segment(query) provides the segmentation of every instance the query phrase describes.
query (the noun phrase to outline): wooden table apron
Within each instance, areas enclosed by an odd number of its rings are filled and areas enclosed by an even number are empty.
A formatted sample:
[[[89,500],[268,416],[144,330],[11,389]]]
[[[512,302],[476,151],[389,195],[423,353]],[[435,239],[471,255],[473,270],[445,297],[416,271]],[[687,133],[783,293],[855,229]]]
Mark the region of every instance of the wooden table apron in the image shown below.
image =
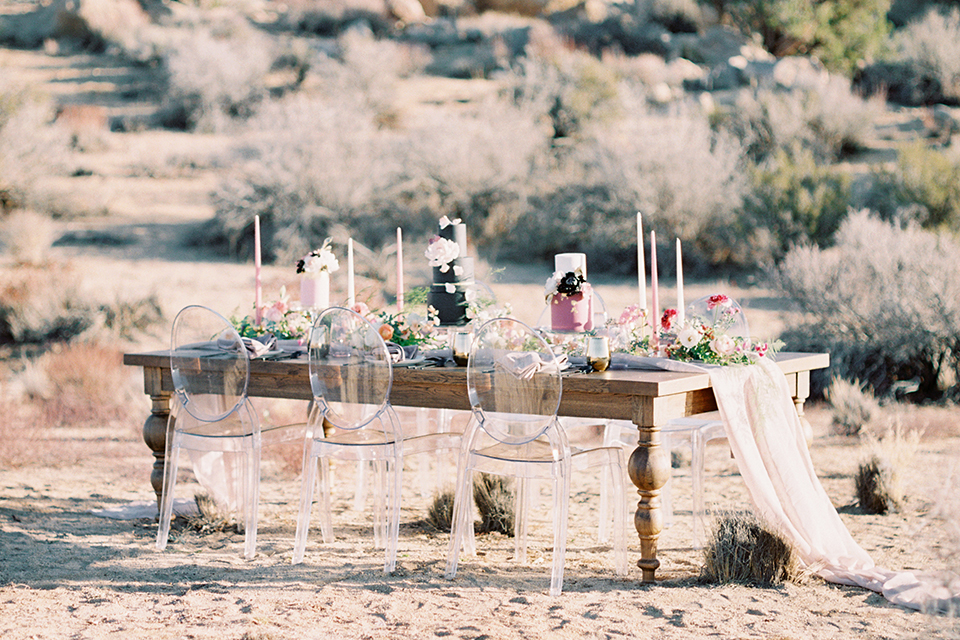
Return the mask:
[[[715,410],[716,403],[708,374],[639,370],[620,371],[565,376],[559,415],[566,416],[630,420],[638,428],[638,443],[628,462],[628,474],[640,494],[634,520],[641,544],[641,558],[638,562],[644,581],[654,581],[659,562],[657,558],[657,542],[663,527],[660,492],[671,472],[669,453],[660,446],[660,426],[669,420]],[[162,485],[166,432],[173,389],[168,352],[124,354],[124,365],[143,367],[145,393],[152,399],[151,413],[143,426],[143,437],[155,458],[150,480],[159,500]],[[402,406],[469,410],[465,368],[395,368],[391,398],[393,405]],[[282,361],[251,361],[248,394],[252,397],[266,397],[311,400],[307,359]],[[799,415],[803,421],[803,403],[809,395],[810,370],[829,367],[829,356],[825,354],[781,353],[776,356],[777,363],[784,372]]]

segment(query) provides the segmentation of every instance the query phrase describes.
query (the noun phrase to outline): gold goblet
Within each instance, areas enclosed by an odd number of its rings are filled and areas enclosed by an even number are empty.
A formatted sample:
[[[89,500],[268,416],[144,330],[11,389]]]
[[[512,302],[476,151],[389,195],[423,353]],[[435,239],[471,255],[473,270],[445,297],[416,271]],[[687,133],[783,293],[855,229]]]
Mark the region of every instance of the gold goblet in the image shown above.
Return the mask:
[[[610,359],[609,340],[607,336],[594,336],[588,338],[586,353],[587,363],[594,371],[601,372],[606,370],[610,364]]]
[[[452,355],[454,362],[459,366],[466,366],[468,362],[469,354],[472,342],[472,333],[468,332],[459,331],[454,333],[451,341]]]

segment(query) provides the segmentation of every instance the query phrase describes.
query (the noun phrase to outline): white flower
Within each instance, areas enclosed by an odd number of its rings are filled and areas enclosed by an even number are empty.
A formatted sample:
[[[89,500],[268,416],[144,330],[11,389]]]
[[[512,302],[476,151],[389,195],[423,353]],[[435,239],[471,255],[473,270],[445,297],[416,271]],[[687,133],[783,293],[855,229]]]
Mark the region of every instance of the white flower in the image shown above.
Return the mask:
[[[703,336],[703,334],[696,328],[692,326],[687,326],[681,331],[677,337],[677,341],[684,347],[688,349],[692,349],[699,343]]]
[[[453,224],[459,224],[462,220],[459,218],[457,218],[452,221],[445,215],[440,218],[439,223],[439,227],[442,229]]]
[[[312,274],[318,274],[324,271],[333,272],[339,270],[339,263],[336,257],[330,249],[326,242],[323,247],[308,254],[302,260],[302,264],[297,272]]]
[[[712,350],[721,356],[727,356],[732,354],[736,351],[737,347],[735,340],[727,335],[722,335],[711,341],[710,346]]]
[[[446,283],[445,286],[446,293],[453,294],[456,292],[456,285],[452,283]]]
[[[556,271],[546,280],[544,293],[546,298],[548,298],[555,293],[556,293],[558,284],[564,275],[561,271]]]
[[[454,274],[458,277],[461,277],[463,274],[463,267],[459,265],[457,265],[453,267]]]
[[[450,268],[449,263],[453,260],[459,257],[460,247],[456,242],[437,236],[431,239],[428,247],[424,254],[428,261],[429,266],[434,267],[440,267],[441,272],[446,273]]]

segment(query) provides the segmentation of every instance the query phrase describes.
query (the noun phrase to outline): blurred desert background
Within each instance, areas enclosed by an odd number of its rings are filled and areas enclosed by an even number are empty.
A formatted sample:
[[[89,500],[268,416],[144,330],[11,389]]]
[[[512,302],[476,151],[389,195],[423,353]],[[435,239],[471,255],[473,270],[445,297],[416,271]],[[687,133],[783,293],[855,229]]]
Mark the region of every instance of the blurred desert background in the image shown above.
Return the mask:
[[[385,310],[396,303],[394,228],[403,227],[406,289],[430,284],[423,252],[440,216],[463,218],[483,281],[524,321],[537,321],[554,253],[582,250],[612,318],[637,300],[635,211],[657,235],[662,300],[675,301],[674,238],[683,240],[686,300],[720,291],[742,303],[755,337],[784,340],[786,350],[829,351],[833,365],[817,376],[806,412],[815,432],[810,451],[824,486],[853,535],[881,567],[899,570],[960,570],[960,433],[956,406],[960,365],[960,7],[957,2],[867,0],[811,3],[671,0],[548,2],[512,0],[402,2],[65,0],[42,3],[8,0],[0,8],[0,602],[2,634],[11,638],[378,638],[383,637],[960,638],[958,616],[902,610],[876,594],[808,578],[773,586],[701,581],[703,552],[692,547],[689,450],[675,452],[675,521],[661,534],[659,584],[615,577],[608,548],[593,539],[598,491],[592,480],[576,487],[563,596],[547,597],[550,538],[539,532],[529,567],[512,564],[512,540],[489,533],[487,554],[462,565],[456,581],[442,579],[448,535],[428,522],[433,460],[412,460],[406,476],[398,573],[387,577],[352,496],[355,468],[341,467],[336,544],[311,540],[304,565],[290,566],[299,482],[299,446],[265,452],[259,554],[248,562],[233,523],[207,519],[179,522],[167,551],[155,552],[156,520],[102,518],[93,511],[152,501],[151,456],[140,434],[150,408],[138,371],[121,366],[123,352],[165,348],[176,311],[195,302],[239,318],[253,311],[253,216],[263,221],[264,301],[297,296],[296,260],[330,236],[343,267],[347,237],[357,244],[358,298]],[[748,498],[725,444],[708,446],[707,500],[716,512],[749,508]],[[872,513],[857,500],[857,475],[870,459],[878,460],[891,489],[886,513]],[[267,426],[303,417],[304,404],[263,401],[257,405]],[[333,299],[345,298],[344,269],[333,274]],[[186,470],[180,490],[200,491]],[[630,535],[631,567],[640,544]]]

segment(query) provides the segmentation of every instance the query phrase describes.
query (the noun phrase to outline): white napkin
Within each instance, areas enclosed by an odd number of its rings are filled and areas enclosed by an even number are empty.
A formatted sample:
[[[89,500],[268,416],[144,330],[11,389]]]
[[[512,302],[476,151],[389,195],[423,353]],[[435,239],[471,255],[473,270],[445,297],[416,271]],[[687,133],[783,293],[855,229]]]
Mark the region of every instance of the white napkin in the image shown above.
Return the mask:
[[[277,343],[276,337],[272,334],[266,334],[258,340],[246,337],[241,338],[244,347],[252,358],[261,356],[273,350]],[[217,344],[219,348],[226,351],[235,350],[238,348],[235,340],[221,337],[217,339]]]
[[[498,366],[520,379],[525,380],[532,378],[535,374],[542,371],[548,373],[557,372],[565,366],[567,359],[566,354],[561,354],[554,359],[545,361],[539,354],[530,352],[510,352],[497,361]]]
[[[415,345],[402,346],[392,342],[386,342],[387,349],[393,363],[397,363],[416,358],[419,352],[419,347]]]

